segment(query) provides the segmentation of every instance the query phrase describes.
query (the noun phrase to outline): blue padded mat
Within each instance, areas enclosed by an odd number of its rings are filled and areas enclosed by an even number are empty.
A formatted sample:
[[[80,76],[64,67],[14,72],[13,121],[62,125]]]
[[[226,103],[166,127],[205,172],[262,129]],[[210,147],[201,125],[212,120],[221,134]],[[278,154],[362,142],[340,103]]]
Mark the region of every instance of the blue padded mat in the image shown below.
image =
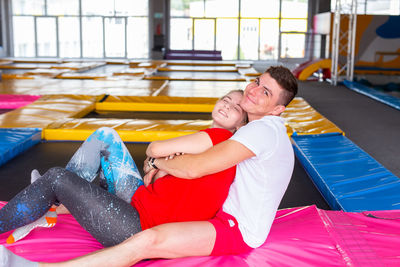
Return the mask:
[[[377,90],[361,84],[360,83],[344,80],[343,82],[345,86],[352,90],[370,97],[374,99],[390,106],[399,110],[400,110],[400,98],[395,97],[384,93]]]
[[[312,179],[332,209],[353,212],[379,210],[389,210],[400,209],[400,179],[389,171],[364,151],[344,136],[340,134],[333,133],[329,134],[298,136],[292,136],[293,144],[296,155],[301,162],[306,171]]]
[[[9,160],[22,153],[29,148],[33,146],[41,141],[41,129],[31,128],[19,129],[0,129],[0,166],[7,162]]]

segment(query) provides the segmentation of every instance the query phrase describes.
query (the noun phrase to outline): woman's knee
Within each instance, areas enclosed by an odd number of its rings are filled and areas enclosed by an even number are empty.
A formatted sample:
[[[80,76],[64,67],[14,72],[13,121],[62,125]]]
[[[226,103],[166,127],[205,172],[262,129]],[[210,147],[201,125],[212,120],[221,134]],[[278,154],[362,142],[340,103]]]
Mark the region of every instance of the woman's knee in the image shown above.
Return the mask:
[[[59,177],[64,176],[67,171],[65,168],[59,167],[53,167],[49,169],[44,175],[45,177],[45,175],[51,177]]]
[[[116,132],[115,130],[109,127],[101,127],[97,129],[94,133],[95,134],[104,134],[106,135],[111,134],[115,134]]]
[[[70,177],[75,176],[77,176],[75,174],[69,171],[64,168],[60,167],[53,167],[49,169],[43,176],[47,181],[47,182],[52,184],[55,185],[69,183],[69,180],[73,179],[75,179]],[[75,181],[71,181],[72,183]]]

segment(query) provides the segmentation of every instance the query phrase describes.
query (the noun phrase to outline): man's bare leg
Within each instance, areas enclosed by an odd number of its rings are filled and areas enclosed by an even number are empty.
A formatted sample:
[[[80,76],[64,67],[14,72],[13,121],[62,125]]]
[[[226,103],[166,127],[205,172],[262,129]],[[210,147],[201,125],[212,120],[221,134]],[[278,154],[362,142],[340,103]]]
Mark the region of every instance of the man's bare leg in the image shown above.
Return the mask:
[[[216,232],[214,227],[210,222],[203,221],[201,222],[193,222],[171,223],[158,226],[146,230],[135,235],[118,245],[108,248],[62,263],[42,263],[38,266],[44,267],[57,266],[78,266],[82,267],[91,266],[102,266],[113,267],[130,266],[144,259],[159,258],[176,258],[192,256],[206,256],[210,255],[213,249],[216,238]]]

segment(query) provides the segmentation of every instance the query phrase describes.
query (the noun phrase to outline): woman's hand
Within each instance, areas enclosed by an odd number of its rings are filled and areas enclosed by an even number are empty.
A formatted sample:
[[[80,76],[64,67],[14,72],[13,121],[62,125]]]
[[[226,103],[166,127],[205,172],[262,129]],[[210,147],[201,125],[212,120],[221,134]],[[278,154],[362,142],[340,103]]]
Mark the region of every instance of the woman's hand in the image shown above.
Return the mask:
[[[183,155],[185,153],[181,152],[177,152],[177,153],[172,154],[166,157],[165,156],[165,160],[173,159],[175,156]]]
[[[143,178],[144,185],[147,187],[147,186],[153,182],[153,179],[158,172],[160,170],[152,168],[151,170],[147,172]]]
[[[143,170],[146,175],[150,170],[154,169],[149,165],[149,161],[150,157],[147,157],[144,162],[143,166]]]

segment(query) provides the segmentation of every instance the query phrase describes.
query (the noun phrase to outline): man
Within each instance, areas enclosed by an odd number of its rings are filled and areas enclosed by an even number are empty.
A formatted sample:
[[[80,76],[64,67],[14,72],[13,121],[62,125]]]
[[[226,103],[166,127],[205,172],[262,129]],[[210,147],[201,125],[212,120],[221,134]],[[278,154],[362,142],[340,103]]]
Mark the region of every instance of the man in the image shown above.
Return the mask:
[[[171,160],[156,159],[152,163],[154,167],[178,177],[192,179],[223,170],[237,164],[236,176],[222,209],[213,219],[206,221],[171,223],[157,226],[139,233],[118,245],[60,264],[66,266],[130,266],[143,259],[156,258],[174,258],[190,256],[199,256],[233,254],[245,253],[263,244],[266,239],[280,202],[286,189],[293,171],[294,159],[293,151],[283,121],[279,116],[297,92],[297,81],[288,69],[283,67],[270,67],[266,72],[246,87],[243,99],[240,103],[241,107],[248,113],[249,123],[238,130],[231,139],[221,143],[200,154],[178,156]],[[44,263],[39,266],[53,266]]]

